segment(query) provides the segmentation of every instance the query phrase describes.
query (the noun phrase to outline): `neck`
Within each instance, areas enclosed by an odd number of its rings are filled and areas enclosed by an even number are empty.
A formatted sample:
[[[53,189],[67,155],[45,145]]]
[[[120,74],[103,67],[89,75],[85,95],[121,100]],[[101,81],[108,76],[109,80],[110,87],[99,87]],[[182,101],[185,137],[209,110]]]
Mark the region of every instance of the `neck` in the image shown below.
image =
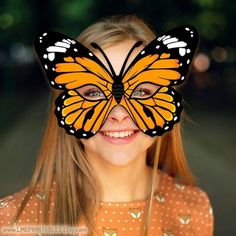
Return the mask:
[[[130,201],[147,199],[149,195],[150,191],[152,174],[152,168],[146,165],[146,153],[142,154],[132,162],[124,166],[116,166],[109,163],[101,158],[91,154],[92,153],[87,153],[87,157],[93,169],[97,176],[101,189],[102,193],[101,200],[105,202],[126,202]],[[157,187],[157,180],[153,188],[156,189]]]

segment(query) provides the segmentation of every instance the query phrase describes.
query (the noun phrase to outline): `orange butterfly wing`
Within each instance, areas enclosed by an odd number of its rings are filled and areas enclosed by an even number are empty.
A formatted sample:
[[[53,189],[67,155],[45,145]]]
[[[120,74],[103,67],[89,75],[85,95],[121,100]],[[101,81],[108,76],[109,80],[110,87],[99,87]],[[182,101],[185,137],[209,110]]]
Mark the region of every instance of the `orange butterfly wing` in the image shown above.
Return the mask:
[[[128,112],[140,130],[151,136],[162,135],[163,133],[172,129],[174,124],[180,121],[180,114],[183,108],[181,101],[182,99],[180,95],[172,86],[181,84],[187,77],[190,65],[194,55],[198,42],[198,33],[194,27],[190,26],[183,26],[170,31],[161,37],[155,39],[141,51],[130,65],[124,74],[122,81],[124,85],[124,95],[120,103]],[[150,83],[158,86],[157,91],[148,98],[134,98],[132,95],[137,88],[144,83]]]
[[[66,90],[55,100],[56,108],[55,113],[58,119],[58,124],[64,128],[68,134],[72,134],[79,138],[88,138],[92,136],[100,129],[111,109],[117,104],[112,94],[112,87],[113,79],[109,72],[103,65],[97,57],[85,47],[81,44],[72,39],[62,34],[54,32],[46,32],[37,36],[35,42],[35,48],[51,86],[57,89]],[[104,99],[94,100],[85,99],[78,91],[81,87],[91,85],[98,87],[97,88],[104,93]]]

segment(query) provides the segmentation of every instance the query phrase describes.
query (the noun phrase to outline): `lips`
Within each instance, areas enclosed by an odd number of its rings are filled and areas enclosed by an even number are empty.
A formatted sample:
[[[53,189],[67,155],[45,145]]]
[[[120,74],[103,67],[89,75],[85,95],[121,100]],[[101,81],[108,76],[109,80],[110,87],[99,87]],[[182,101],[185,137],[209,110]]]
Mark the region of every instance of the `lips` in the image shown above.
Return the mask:
[[[104,140],[110,143],[115,144],[126,144],[130,142],[136,137],[139,132],[139,130],[125,130],[123,131],[100,131],[99,133]]]

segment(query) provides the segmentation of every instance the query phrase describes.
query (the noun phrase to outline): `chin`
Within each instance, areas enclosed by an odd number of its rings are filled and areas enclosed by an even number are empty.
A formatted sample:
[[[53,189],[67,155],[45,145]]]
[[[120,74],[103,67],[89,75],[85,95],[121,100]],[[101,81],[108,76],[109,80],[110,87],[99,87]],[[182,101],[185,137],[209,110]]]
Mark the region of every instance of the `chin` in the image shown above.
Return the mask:
[[[135,159],[135,155],[131,155],[126,153],[115,153],[112,155],[109,151],[109,156],[103,158],[105,161],[114,166],[126,166],[133,162],[136,158]]]

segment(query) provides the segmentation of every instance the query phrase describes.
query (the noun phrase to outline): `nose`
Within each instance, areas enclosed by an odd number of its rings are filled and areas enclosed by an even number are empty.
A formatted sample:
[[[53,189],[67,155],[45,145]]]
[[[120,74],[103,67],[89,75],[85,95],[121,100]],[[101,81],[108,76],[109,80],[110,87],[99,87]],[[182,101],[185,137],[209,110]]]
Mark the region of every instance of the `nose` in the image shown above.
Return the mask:
[[[108,118],[107,119],[112,122],[119,122],[126,121],[130,119],[130,117],[128,113],[125,108],[120,105],[118,105],[114,107],[108,116]]]

